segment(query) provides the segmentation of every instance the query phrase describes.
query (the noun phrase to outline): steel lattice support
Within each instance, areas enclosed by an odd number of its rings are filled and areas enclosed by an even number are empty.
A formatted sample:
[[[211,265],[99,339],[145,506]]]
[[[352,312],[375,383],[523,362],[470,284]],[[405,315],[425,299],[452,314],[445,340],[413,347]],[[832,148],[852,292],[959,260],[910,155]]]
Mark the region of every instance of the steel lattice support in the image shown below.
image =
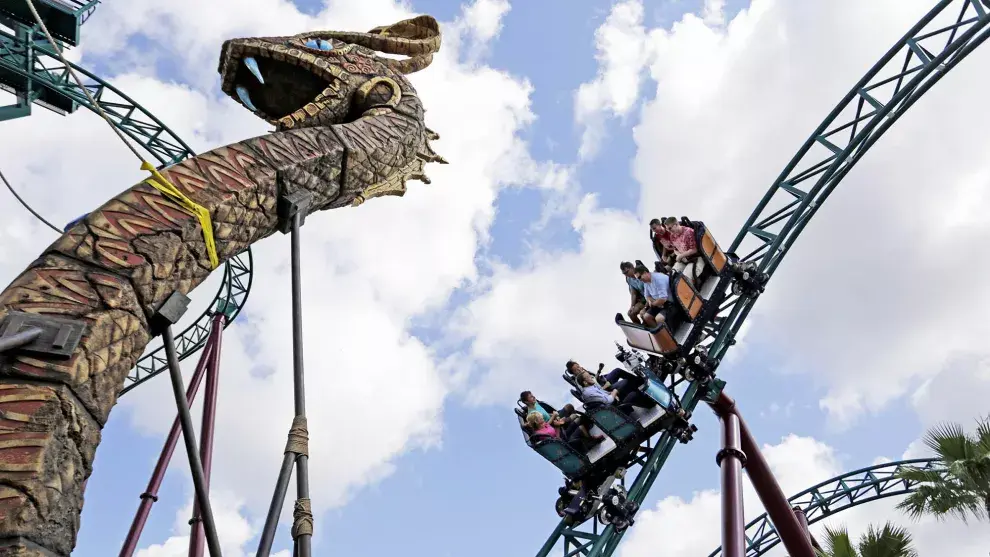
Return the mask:
[[[729,249],[747,261],[757,262],[760,271],[771,276],[807,223],[853,166],[898,118],[949,71],[990,36],[990,0],[941,0],[865,74],[814,132],[774,182],[740,231]],[[565,556],[609,557],[623,537],[610,526],[604,528],[593,518],[582,525],[570,526],[561,522],[536,555],[544,557],[562,545]],[[756,296],[729,292],[700,343],[718,365],[756,301]],[[658,437],[641,466],[629,492],[630,499],[641,504],[677,441],[665,434]],[[683,396],[684,407],[692,411],[700,400],[693,384]],[[809,512],[808,519],[812,523],[820,519]]]
[[[856,470],[824,481],[793,496],[787,500],[795,507],[799,507],[805,514],[810,525],[842,511],[867,503],[912,492],[918,484],[897,477],[899,473],[906,468],[913,467],[928,470],[938,470],[939,462],[933,459],[915,459],[882,464]],[[762,555],[781,542],[777,533],[765,513],[746,525],[747,548],[746,557],[756,557]],[[722,557],[722,548],[711,553],[708,557]]]
[[[31,29],[21,26],[13,34],[0,30],[0,87],[18,96],[19,104],[14,107],[4,107],[7,111],[28,110],[32,101],[62,114],[72,112],[79,106],[97,112],[80,88],[72,80],[67,67],[54,55],[49,44]],[[89,71],[76,65],[70,67],[84,80],[84,84],[118,129],[140,145],[163,165],[177,163],[195,154],[190,147],[156,117],[121,91]],[[205,345],[209,334],[211,315],[214,311],[226,313],[228,326],[239,314],[250,292],[253,266],[252,254],[249,248],[226,263],[222,282],[212,303],[196,320],[176,337],[175,342],[180,361],[192,355]],[[163,346],[143,356],[125,382],[121,396],[151,378],[168,369]],[[84,21],[95,9],[96,3],[75,3],[87,6],[78,13]]]

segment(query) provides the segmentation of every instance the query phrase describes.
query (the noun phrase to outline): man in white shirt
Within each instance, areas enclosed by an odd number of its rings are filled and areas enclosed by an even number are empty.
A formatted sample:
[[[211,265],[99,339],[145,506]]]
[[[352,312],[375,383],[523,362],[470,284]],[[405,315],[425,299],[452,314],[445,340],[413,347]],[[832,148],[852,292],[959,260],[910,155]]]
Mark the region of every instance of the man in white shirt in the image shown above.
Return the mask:
[[[644,325],[649,328],[655,328],[664,322],[664,316],[661,312],[664,305],[670,297],[670,280],[668,275],[656,272],[650,272],[646,266],[638,266],[635,270],[637,276],[644,284],[644,295],[647,301],[646,307],[641,315]]]

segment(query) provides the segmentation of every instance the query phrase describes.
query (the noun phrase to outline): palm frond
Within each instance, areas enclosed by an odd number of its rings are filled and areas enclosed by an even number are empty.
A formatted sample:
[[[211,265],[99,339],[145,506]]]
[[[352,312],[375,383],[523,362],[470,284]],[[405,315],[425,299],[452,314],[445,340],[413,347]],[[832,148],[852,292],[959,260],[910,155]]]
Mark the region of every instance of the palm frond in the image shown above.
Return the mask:
[[[888,522],[879,530],[870,524],[867,533],[862,536],[858,544],[861,557],[918,557],[917,551],[913,547],[913,541],[911,535],[903,528],[892,524]]]
[[[828,526],[824,526],[825,534],[822,544],[825,551],[822,551],[823,557],[859,557],[852,543],[846,528],[841,526],[834,529]]]
[[[980,456],[985,457],[990,456],[990,416],[986,417],[977,418],[976,443],[980,452]]]
[[[922,485],[897,505],[898,509],[906,512],[913,519],[917,519],[924,515],[932,515],[938,520],[943,520],[950,516],[956,516],[966,523],[970,513],[979,519],[983,513],[982,502],[980,496],[968,491],[948,489],[944,486],[934,485]]]
[[[943,472],[939,470],[928,470],[912,467],[902,467],[897,473],[898,477],[905,480],[916,483],[935,483],[943,481]]]
[[[940,423],[928,430],[923,439],[926,446],[934,452],[938,459],[949,465],[958,460],[964,460],[971,457],[975,451],[974,441],[968,438],[960,423]]]

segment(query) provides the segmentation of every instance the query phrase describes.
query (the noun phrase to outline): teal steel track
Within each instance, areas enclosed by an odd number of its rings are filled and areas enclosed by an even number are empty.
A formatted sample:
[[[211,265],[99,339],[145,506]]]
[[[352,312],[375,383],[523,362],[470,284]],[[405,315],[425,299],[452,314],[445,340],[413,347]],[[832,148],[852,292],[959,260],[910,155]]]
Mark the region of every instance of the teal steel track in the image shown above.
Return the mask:
[[[914,459],[882,464],[856,470],[825,481],[789,498],[790,505],[804,509],[810,525],[848,509],[870,502],[911,493],[918,484],[898,477],[899,473],[906,468],[918,468],[928,470],[939,470],[940,462],[933,459]],[[763,514],[746,525],[747,557],[759,557],[780,543],[778,535],[767,515]],[[719,547],[708,557],[720,557],[722,553]]]
[[[990,0],[942,0],[897,42],[851,89],[813,133],[773,183],[739,232],[728,251],[738,254],[743,260],[756,262],[761,271],[771,276],[812,217],[839,183],[875,142],[931,87],[990,36]],[[610,526],[604,527],[595,518],[577,526],[568,526],[562,520],[535,556],[546,557],[557,548],[562,548],[564,557],[610,557],[623,537]],[[699,344],[717,365],[735,342],[735,337],[756,301],[758,296],[728,292],[712,324]],[[648,451],[648,456],[627,471],[627,477],[637,474],[629,490],[630,499],[642,504],[677,441],[664,433]],[[685,407],[693,411],[702,398],[693,383],[681,394]]]
[[[73,113],[79,105],[97,113],[96,106],[91,105],[83,92],[71,78],[68,70],[55,55],[48,43],[34,30],[8,19],[1,22],[16,31],[12,33],[0,28],[0,88],[28,100],[26,114],[30,113],[31,101],[61,114]],[[190,147],[156,117],[125,94],[86,69],[70,65],[116,128],[140,145],[160,163],[159,168],[174,164],[194,155]],[[239,314],[248,297],[252,282],[253,261],[251,251],[247,249],[229,260],[223,269],[223,281],[212,303],[196,321],[177,336],[176,345],[180,360],[188,357],[204,346],[208,334],[211,315],[216,311],[223,311],[228,317],[226,325],[230,324]],[[163,347],[143,355],[125,381],[122,396],[167,368]],[[93,12],[87,8],[86,17]]]

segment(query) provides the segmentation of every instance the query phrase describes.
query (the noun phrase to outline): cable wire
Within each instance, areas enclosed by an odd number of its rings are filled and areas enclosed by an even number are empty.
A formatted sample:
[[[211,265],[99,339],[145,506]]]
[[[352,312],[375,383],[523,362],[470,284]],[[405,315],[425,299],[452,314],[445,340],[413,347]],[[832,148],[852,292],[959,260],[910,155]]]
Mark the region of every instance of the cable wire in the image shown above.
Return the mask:
[[[0,172],[0,180],[2,180],[6,187],[21,204],[26,209],[39,220],[52,229],[58,234],[60,235],[64,232],[52,224],[38,213],[23,199],[17,193],[1,171]]]

